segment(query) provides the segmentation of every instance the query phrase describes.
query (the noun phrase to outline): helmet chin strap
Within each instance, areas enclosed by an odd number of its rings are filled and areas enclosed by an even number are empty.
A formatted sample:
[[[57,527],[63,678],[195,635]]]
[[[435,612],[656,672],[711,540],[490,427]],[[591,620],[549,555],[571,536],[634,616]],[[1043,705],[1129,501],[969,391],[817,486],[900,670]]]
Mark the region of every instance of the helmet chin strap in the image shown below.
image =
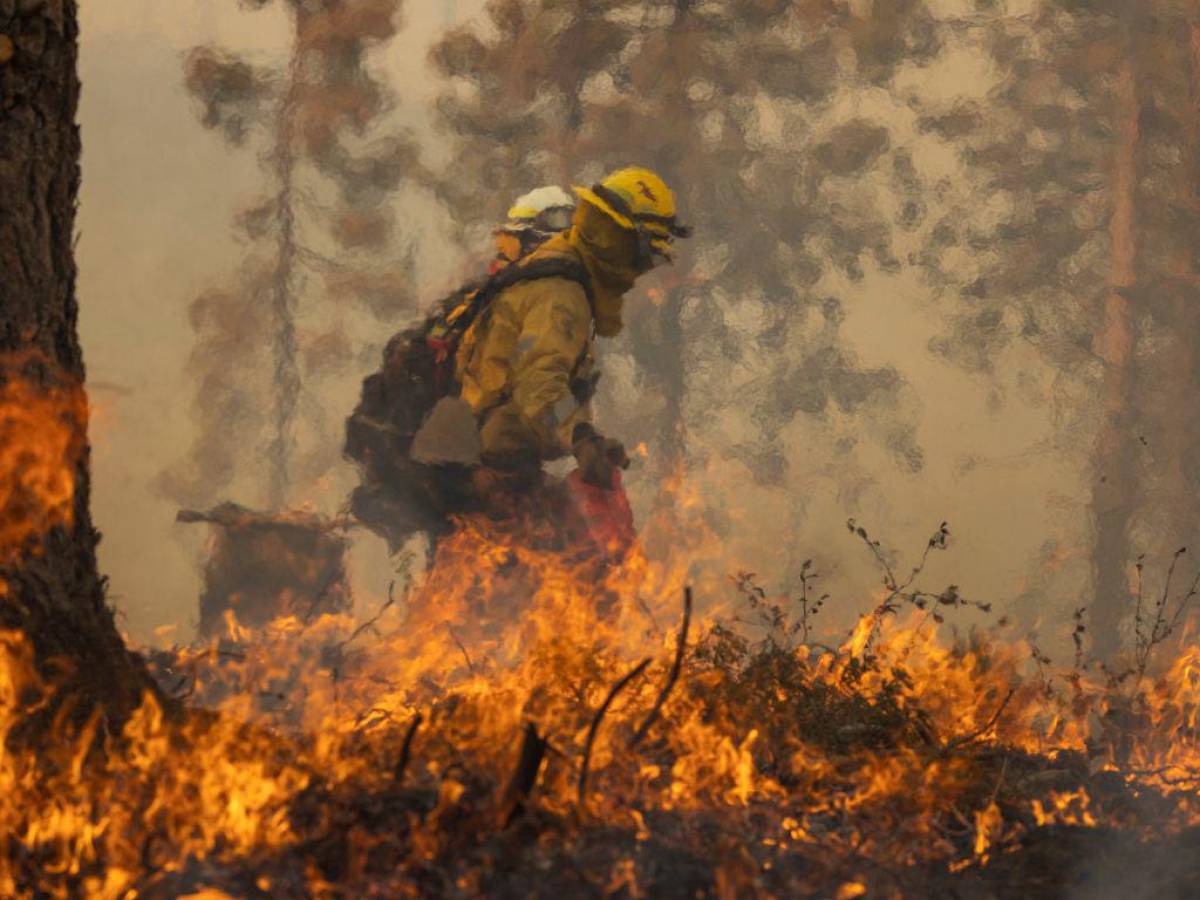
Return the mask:
[[[662,241],[662,236],[654,233],[644,228],[640,227],[636,229],[637,241],[635,267],[640,273],[645,273],[663,265],[669,265],[673,263],[673,259],[669,254],[654,246],[654,241]]]
[[[635,268],[640,272],[646,272],[651,270],[655,266],[653,249],[650,243],[649,235],[642,229],[637,229],[636,233],[637,237],[637,246],[635,262]]]

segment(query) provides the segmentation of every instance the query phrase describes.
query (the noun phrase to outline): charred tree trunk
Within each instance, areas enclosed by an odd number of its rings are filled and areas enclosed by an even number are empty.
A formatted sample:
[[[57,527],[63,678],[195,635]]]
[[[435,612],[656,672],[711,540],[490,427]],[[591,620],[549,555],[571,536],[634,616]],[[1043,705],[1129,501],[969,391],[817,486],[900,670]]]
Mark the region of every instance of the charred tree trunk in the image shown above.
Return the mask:
[[[80,88],[77,72],[78,25],[76,0],[36,3],[0,0],[0,358],[0,395],[11,399],[18,390],[32,397],[70,394],[80,399],[61,418],[71,435],[69,455],[59,460],[68,490],[61,501],[65,513],[45,529],[35,529],[0,557],[0,628],[20,630],[31,642],[42,673],[57,673],[79,716],[102,704],[114,722],[128,712],[151,684],[139,659],[126,650],[105,601],[105,581],[98,575],[95,552],[98,536],[90,518],[86,404],[82,400],[84,367],[76,329],[75,269],[73,246],[79,178],[80,136],[75,122]],[[0,456],[0,513],[6,526],[39,513],[25,493],[31,455],[12,445],[27,438],[6,427],[6,449]]]
[[[1131,55],[1127,52],[1117,74],[1118,122],[1112,181],[1112,213],[1109,226],[1110,248],[1110,276],[1101,329],[1095,336],[1094,349],[1104,365],[1102,396],[1102,420],[1095,449],[1092,502],[1096,534],[1094,551],[1093,650],[1099,657],[1110,657],[1120,646],[1120,622],[1129,608],[1128,565],[1130,560],[1129,527],[1136,491],[1134,440],[1130,423],[1131,363],[1135,338],[1128,295],[1136,279],[1136,227],[1135,216],[1139,130],[1139,102],[1136,71]]]

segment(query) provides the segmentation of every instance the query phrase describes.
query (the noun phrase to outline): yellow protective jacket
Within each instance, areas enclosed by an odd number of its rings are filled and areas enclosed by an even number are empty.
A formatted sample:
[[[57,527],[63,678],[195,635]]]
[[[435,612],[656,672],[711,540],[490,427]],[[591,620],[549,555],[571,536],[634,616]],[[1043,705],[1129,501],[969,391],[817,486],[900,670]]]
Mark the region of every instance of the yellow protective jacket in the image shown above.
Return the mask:
[[[571,231],[550,240],[522,262],[559,257],[582,263],[590,277],[591,297],[577,281],[559,276],[520,282],[502,291],[464,336],[455,361],[462,396],[476,413],[484,461],[520,457],[548,460],[563,457],[570,449],[570,436],[576,424],[590,420],[590,405],[578,402],[571,385],[589,378],[595,366],[592,350],[593,333],[611,337],[621,330],[621,303],[636,274],[632,269],[635,247],[619,227],[587,204],[581,204]]]

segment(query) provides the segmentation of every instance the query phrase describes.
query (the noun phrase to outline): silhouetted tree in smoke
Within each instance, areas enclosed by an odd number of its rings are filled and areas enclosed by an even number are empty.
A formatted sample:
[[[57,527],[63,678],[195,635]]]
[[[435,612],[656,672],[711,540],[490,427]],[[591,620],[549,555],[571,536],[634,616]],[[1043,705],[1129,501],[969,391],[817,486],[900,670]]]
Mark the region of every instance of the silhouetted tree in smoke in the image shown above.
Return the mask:
[[[1186,409],[1197,380],[1197,282],[1192,236],[1196,222],[1197,107],[1195,31],[1198,11],[1167,2],[1112,3],[1040,3],[1021,20],[998,15],[973,23],[981,45],[999,72],[999,83],[985,105],[966,103],[927,112],[921,126],[955,144],[975,181],[973,194],[927,231],[921,262],[931,283],[950,299],[949,328],[933,348],[968,369],[988,373],[1016,339],[1032,342],[1055,369],[1064,447],[1076,449],[1080,430],[1093,431],[1091,510],[1094,523],[1092,614],[1094,650],[1108,656],[1119,646],[1121,620],[1131,611],[1130,574],[1136,550],[1166,555],[1193,537],[1198,506],[1196,473],[1200,432]],[[968,248],[976,265],[965,275],[942,266],[945,254]],[[930,187],[913,181],[913,203]]]
[[[466,28],[451,33],[433,52],[434,63],[454,81],[439,103],[440,118],[456,138],[444,194],[461,223],[486,222],[514,191],[545,180],[594,179],[613,167],[632,163],[656,168],[679,192],[683,216],[697,226],[697,238],[680,244],[677,264],[655,275],[647,295],[630,297],[626,330],[615,348],[628,354],[637,372],[637,403],[609,404],[602,414],[622,419],[622,436],[646,437],[666,467],[702,446],[738,456],[759,479],[777,483],[788,465],[779,436],[786,423],[799,414],[822,416],[831,405],[863,414],[898,403],[901,381],[895,371],[862,369],[840,336],[842,300],[817,287],[824,273],[834,268],[853,278],[860,277],[864,258],[892,267],[886,224],[864,200],[852,210],[843,205],[848,189],[891,147],[886,129],[861,120],[831,122],[818,136],[808,127],[827,107],[843,75],[836,60],[847,44],[861,48],[869,78],[884,79],[897,59],[933,53],[934,41],[921,30],[928,18],[921,3],[877,4],[857,18],[836,2],[646,0],[611,4],[501,0],[488,5],[493,35]],[[906,427],[898,426],[884,437],[907,467],[920,467],[920,456]],[[686,439],[684,424],[704,435]]]
[[[436,101],[439,120],[455,139],[452,159],[436,186],[460,227],[489,226],[502,218],[512,199],[530,188],[555,181],[569,184],[582,160],[576,147],[586,108],[585,87],[618,64],[618,55],[636,31],[629,18],[642,4],[629,0],[601,3],[596,0],[567,0],[558,4],[524,0],[491,0],[485,9],[491,33],[483,34],[472,24],[448,32],[430,51],[433,68],[453,83]]]
[[[1132,66],[1139,92],[1136,131],[1139,166],[1136,183],[1136,267],[1134,283],[1123,292],[1129,297],[1137,339],[1132,362],[1133,399],[1138,422],[1128,441],[1138,465],[1140,505],[1131,532],[1136,551],[1147,550],[1164,560],[1181,544],[1194,548],[1200,536],[1200,420],[1190,410],[1200,384],[1200,265],[1195,236],[1200,226],[1200,5],[1157,2],[1138,5]]]
[[[958,54],[988,61],[977,80],[939,99],[923,94],[914,99],[915,127],[923,144],[954,159],[956,175],[928,174],[913,160],[894,172],[902,205],[902,227],[912,235],[908,259],[919,269],[942,322],[941,332],[932,339],[929,349],[949,362],[994,383],[989,403],[1004,402],[1003,384],[1027,377],[1036,384],[1016,344],[1032,344],[1050,369],[1053,386],[1043,389],[1058,428],[1057,449],[1064,454],[1079,453],[1080,429],[1091,431],[1085,386],[1098,375],[1091,341],[1097,329],[1099,299],[1109,290],[1107,172],[1112,159],[1112,83],[1103,76],[1112,59],[1087,54],[1095,33],[1059,4],[1045,4],[1026,17],[1012,17],[997,7],[980,16],[973,4],[963,3],[940,23]],[[1043,549],[1042,568],[1065,551],[1052,540]]]
[[[358,309],[385,321],[411,302],[411,255],[397,251],[389,197],[420,168],[415,147],[407,135],[382,126],[393,104],[393,93],[368,66],[368,50],[395,36],[401,0],[277,0],[286,10],[294,30],[289,59],[281,66],[260,66],[218,48],[199,47],[186,58],[186,86],[201,105],[203,125],[220,131],[232,146],[256,145],[268,183],[266,194],[237,217],[238,232],[253,248],[232,285],[200,295],[190,310],[198,342],[188,367],[197,380],[196,414],[200,431],[188,461],[170,477],[184,500],[200,501],[229,484],[263,430],[262,395],[269,391],[268,504],[277,509],[287,504],[304,378],[318,378],[352,355],[346,317]],[[268,346],[273,357],[268,391],[253,378],[258,356]],[[305,414],[320,429],[323,413],[315,403]],[[308,279],[319,278],[321,303],[313,303]],[[272,0],[256,0],[250,6],[265,8]]]
[[[80,141],[75,121],[79,99],[77,6],[73,0],[56,3],[0,6],[0,196],[4,197],[0,223],[0,630],[18,630],[31,642],[41,673],[58,678],[81,718],[101,703],[113,725],[137,704],[151,684],[139,660],[129,654],[115,628],[94,554],[98,538],[90,517],[86,398],[83,391],[84,366],[76,329],[75,211],[78,197]],[[23,672],[1,660],[7,701],[29,703]],[[13,651],[12,641],[4,639],[5,655]]]

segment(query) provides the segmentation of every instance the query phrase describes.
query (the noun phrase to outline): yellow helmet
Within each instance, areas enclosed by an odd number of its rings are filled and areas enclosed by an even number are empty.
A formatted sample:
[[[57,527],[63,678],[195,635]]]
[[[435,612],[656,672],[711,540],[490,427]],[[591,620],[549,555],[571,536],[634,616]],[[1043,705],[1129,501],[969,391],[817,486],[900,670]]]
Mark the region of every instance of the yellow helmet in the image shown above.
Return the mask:
[[[648,253],[671,259],[671,244],[675,237],[686,238],[691,236],[692,229],[677,222],[675,194],[657,174],[645,168],[631,167],[618,170],[590,188],[576,186],[574,190],[581,199],[598,208],[624,228],[637,231],[642,238]]]

